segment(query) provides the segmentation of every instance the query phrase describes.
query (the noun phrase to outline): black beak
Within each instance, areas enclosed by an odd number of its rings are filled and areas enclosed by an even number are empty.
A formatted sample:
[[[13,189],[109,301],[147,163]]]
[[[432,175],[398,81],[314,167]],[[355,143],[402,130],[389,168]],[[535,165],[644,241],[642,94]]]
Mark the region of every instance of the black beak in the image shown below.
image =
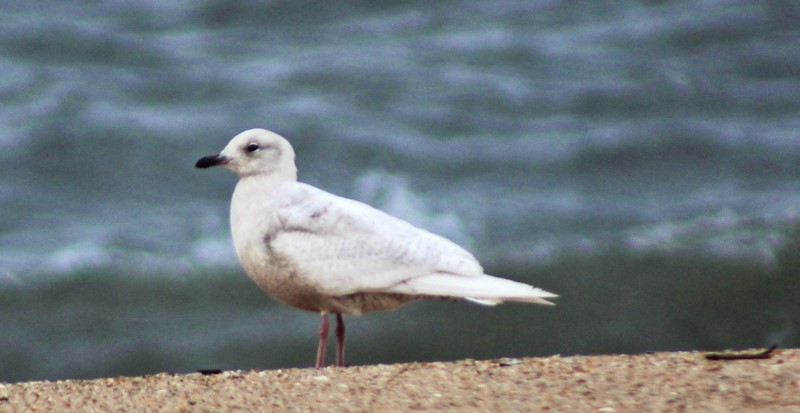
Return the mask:
[[[229,160],[229,158],[219,155],[213,155],[200,158],[195,165],[196,168],[207,168],[227,163]]]

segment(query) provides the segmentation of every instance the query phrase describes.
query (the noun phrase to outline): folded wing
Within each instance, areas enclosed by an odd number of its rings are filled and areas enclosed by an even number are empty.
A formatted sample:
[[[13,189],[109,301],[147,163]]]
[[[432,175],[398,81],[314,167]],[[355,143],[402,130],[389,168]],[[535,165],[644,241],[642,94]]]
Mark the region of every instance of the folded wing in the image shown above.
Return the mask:
[[[320,293],[334,296],[366,292],[407,294],[423,296],[463,298],[483,304],[492,305],[506,301],[552,304],[545,299],[557,296],[529,285],[483,274],[481,266],[471,254],[451,241],[421,229],[360,202],[342,198],[304,184],[297,184],[284,205],[277,213],[283,227],[273,238],[271,248],[294,263],[299,270],[298,275],[317,288]]]

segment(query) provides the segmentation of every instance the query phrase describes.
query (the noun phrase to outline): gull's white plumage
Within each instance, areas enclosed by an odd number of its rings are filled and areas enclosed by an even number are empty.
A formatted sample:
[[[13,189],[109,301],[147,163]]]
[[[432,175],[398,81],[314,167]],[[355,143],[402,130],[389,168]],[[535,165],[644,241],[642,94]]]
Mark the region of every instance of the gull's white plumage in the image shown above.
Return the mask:
[[[322,313],[327,336],[327,313],[344,314],[353,314],[394,308],[417,298],[462,298],[483,304],[494,304],[511,301],[552,304],[545,300],[556,295],[528,285],[484,274],[483,269],[472,255],[451,241],[421,229],[360,202],[336,196],[306,184],[297,182],[294,152],[288,141],[273,132],[261,129],[252,129],[235,136],[219,155],[206,157],[197,162],[198,168],[221,164],[240,175],[231,203],[231,228],[237,254],[245,270],[258,286],[278,300],[299,308]]]

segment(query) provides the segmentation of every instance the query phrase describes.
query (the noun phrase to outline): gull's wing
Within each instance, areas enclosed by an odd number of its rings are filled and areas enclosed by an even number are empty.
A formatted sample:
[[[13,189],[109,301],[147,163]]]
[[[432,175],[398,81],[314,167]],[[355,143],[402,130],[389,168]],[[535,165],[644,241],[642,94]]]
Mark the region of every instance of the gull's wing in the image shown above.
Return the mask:
[[[361,202],[339,197],[302,183],[293,183],[280,194],[286,197],[276,212],[281,228],[271,239],[270,247],[276,253],[293,261],[304,281],[315,286],[321,293],[335,296],[364,292],[399,293],[403,294],[468,298],[484,304],[494,304],[507,300],[549,303],[542,298],[551,298],[556,296],[525,284],[486,275],[477,260],[468,252],[449,240],[413,226]]]

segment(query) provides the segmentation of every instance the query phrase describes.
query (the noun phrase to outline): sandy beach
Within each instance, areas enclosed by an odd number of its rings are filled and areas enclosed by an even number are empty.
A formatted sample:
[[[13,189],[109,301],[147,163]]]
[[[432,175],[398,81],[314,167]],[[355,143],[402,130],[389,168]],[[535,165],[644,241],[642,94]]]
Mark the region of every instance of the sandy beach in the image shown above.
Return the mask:
[[[166,412],[287,411],[572,411],[619,412],[670,411],[735,412],[800,412],[800,349],[779,349],[768,359],[726,360],[708,360],[702,352],[680,352],[634,355],[584,356],[534,358],[360,366],[343,368],[234,371],[211,374],[159,374],[142,377],[122,377],[87,380],[44,381],[0,384],[0,411],[162,411]]]

